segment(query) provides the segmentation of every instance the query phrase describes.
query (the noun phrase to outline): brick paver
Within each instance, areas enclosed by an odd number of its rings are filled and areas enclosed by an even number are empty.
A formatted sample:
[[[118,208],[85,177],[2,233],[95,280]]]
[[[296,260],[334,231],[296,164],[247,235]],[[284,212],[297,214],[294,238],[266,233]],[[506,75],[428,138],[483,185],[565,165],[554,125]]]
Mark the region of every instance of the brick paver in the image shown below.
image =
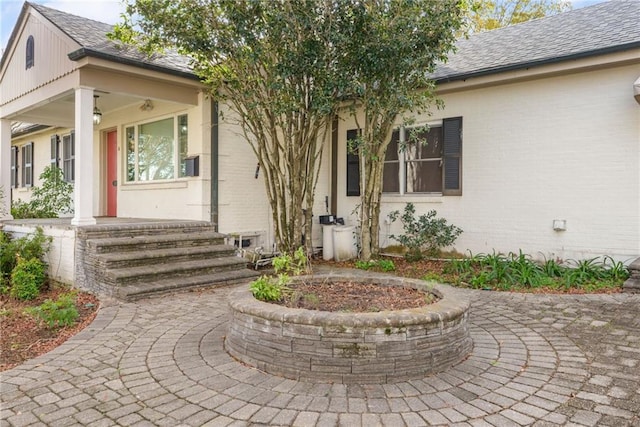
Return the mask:
[[[587,425],[640,426],[640,295],[537,295],[459,290],[473,301],[470,317],[470,330],[475,346],[469,359],[442,373],[419,380],[381,385],[315,384],[282,379],[239,364],[224,351],[224,339],[228,323],[227,296],[231,288],[220,288],[128,303],[106,302],[92,325],[54,351],[1,374],[0,426],[73,425],[246,425],[389,426],[454,424],[479,426],[524,425]]]

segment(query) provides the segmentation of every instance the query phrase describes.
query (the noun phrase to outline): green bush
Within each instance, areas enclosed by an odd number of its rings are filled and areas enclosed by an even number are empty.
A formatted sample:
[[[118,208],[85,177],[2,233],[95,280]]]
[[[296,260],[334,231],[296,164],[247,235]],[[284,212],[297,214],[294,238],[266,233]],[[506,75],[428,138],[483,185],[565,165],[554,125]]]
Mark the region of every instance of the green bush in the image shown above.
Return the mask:
[[[23,300],[31,300],[38,296],[46,281],[46,267],[39,259],[35,258],[28,259],[20,258],[17,264],[11,274],[11,286],[10,293],[11,297]]]
[[[52,240],[50,236],[45,236],[42,228],[38,227],[34,233],[17,239],[11,239],[8,233],[0,230],[0,275],[6,279],[10,277],[12,271],[17,264],[19,258],[26,259],[30,259],[35,258],[44,263],[45,254],[49,251]]]
[[[437,213],[434,209],[416,219],[415,214],[415,206],[411,203],[407,203],[402,214],[398,211],[394,211],[389,214],[389,218],[392,222],[396,221],[399,217],[403,225],[404,234],[398,236],[394,235],[389,236],[408,249],[405,258],[409,261],[417,261],[424,258],[425,253],[429,256],[433,256],[437,255],[440,249],[453,244],[463,230],[453,225],[447,224],[446,219],[436,217]]]
[[[282,299],[284,289],[288,283],[289,279],[287,275],[280,275],[277,280],[268,276],[262,276],[250,284],[250,290],[255,298],[262,301],[278,301]]]
[[[26,309],[25,311],[30,314],[45,322],[50,328],[57,327],[71,326],[75,323],[79,316],[79,314],[75,304],[75,293],[67,293],[59,296],[57,300],[47,299],[45,302],[38,306]]]
[[[47,166],[39,177],[42,186],[33,187],[31,197],[29,202],[15,201],[12,206],[12,214],[16,219],[29,218],[57,218],[60,213],[72,213],[72,200],[73,186],[64,180],[63,170],[55,166]]]
[[[4,217],[8,212],[7,212],[4,204],[5,196],[4,191],[4,187],[0,186],[0,218]]]

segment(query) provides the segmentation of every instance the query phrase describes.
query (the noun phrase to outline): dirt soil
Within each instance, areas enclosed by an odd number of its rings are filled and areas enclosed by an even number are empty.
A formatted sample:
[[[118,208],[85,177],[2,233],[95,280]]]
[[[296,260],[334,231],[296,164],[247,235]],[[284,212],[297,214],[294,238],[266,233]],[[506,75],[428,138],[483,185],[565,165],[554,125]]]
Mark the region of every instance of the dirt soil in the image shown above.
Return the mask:
[[[422,307],[435,301],[436,297],[432,294],[409,288],[375,285],[377,284],[367,284],[346,281],[330,283],[298,283],[289,286],[290,290],[280,304],[292,308],[301,308],[313,310],[336,312],[376,312],[390,310],[398,310]]]
[[[62,328],[49,328],[44,322],[40,322],[30,315],[23,312],[27,308],[39,305],[47,299],[56,300],[60,294],[68,292],[68,289],[58,286],[53,286],[41,293],[40,297],[30,301],[18,301],[6,295],[0,295],[0,372],[7,370],[24,362],[52,350],[79,332],[91,323],[95,317],[99,306],[99,301],[95,296],[81,292],[77,292],[76,305],[79,317],[75,325]]]

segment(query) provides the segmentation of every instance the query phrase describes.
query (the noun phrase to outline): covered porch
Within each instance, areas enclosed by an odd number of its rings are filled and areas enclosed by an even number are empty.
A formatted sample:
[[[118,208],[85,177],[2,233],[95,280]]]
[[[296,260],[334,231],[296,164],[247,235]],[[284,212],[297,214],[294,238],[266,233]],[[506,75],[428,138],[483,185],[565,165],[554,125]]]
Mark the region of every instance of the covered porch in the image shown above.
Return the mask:
[[[38,185],[38,176],[48,164],[65,165],[65,180],[74,184],[72,226],[97,225],[96,218],[102,216],[211,219],[210,186],[203,184],[201,177],[189,178],[182,172],[184,157],[198,155],[203,163],[211,141],[211,102],[205,98],[202,85],[188,66],[188,59],[174,53],[150,57],[131,48],[121,46],[107,37],[112,26],[59,12],[37,4],[25,3],[0,65],[0,184],[6,196],[1,200],[0,219],[11,219],[10,208],[12,199],[28,199],[31,187]],[[164,197],[178,203],[191,201],[198,211],[188,214],[161,202]],[[16,122],[37,125],[39,133],[11,134]],[[30,150],[22,151],[24,145],[31,145]],[[156,190],[168,190],[165,195]]]

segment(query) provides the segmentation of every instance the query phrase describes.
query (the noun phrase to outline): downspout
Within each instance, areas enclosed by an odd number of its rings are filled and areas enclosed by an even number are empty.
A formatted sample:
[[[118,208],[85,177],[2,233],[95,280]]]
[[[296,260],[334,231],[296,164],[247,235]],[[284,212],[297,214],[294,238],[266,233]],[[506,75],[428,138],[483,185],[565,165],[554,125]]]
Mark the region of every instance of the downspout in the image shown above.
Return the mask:
[[[219,196],[218,189],[218,168],[219,146],[219,131],[218,127],[219,123],[218,102],[212,99],[211,102],[211,153],[211,221],[214,227],[214,231],[218,232],[219,228],[218,219],[219,221],[218,202]]]

